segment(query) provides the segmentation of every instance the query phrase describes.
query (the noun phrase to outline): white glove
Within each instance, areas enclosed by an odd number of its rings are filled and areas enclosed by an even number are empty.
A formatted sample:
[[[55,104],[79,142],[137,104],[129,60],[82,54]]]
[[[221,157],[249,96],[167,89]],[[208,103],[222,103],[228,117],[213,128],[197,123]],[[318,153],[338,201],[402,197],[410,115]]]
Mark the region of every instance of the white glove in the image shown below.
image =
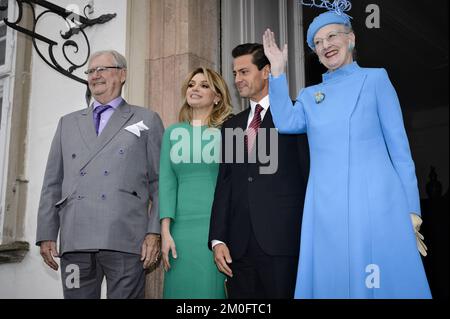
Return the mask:
[[[422,221],[421,217],[416,214],[412,213],[411,214],[411,218],[414,230],[416,237],[417,246],[419,251],[422,256],[427,256],[427,247],[424,243],[423,241],[425,237],[421,234],[419,232],[422,222]]]

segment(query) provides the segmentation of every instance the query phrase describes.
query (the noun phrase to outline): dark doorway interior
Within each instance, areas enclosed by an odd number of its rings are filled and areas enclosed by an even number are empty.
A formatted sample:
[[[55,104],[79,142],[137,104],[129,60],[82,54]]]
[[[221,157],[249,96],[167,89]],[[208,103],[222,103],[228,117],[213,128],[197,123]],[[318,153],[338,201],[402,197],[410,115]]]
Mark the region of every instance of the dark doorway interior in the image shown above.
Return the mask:
[[[449,39],[448,19],[449,0],[437,0],[430,3],[421,1],[399,0],[352,0],[353,8],[348,14],[353,17],[352,23],[356,36],[357,61],[361,67],[382,67],[386,69],[397,92],[400,100],[417,172],[422,204],[422,214],[424,222],[422,229],[429,249],[429,255],[423,259],[434,298],[448,298],[449,249],[448,196],[449,149],[448,144],[449,72],[448,59]],[[317,58],[305,44],[306,59],[305,70],[307,86],[321,82],[321,76],[326,70],[318,62]],[[380,8],[381,28],[366,28],[366,18],[371,14],[365,10],[372,3]],[[303,13],[306,39],[306,30],[313,18],[324,10],[304,6]],[[436,167],[437,181],[435,176],[430,181],[431,166]]]
[[[426,109],[449,105],[448,87],[449,83],[448,71],[448,56],[449,42],[448,17],[449,1],[445,0],[433,1],[432,5],[420,1],[398,0],[359,0],[353,2],[353,8],[349,14],[353,17],[352,22],[357,38],[357,59],[359,64],[364,67],[382,67],[386,68],[402,102],[402,107],[406,112],[412,109]],[[318,62],[316,57],[306,45],[305,52],[307,52],[306,67],[306,84],[311,85],[321,81],[321,75],[325,70]],[[367,29],[365,22],[370,13],[366,13],[366,9],[369,4],[376,4],[380,9],[381,24],[379,29]],[[313,18],[321,11],[317,9],[304,7],[304,26],[309,25]]]

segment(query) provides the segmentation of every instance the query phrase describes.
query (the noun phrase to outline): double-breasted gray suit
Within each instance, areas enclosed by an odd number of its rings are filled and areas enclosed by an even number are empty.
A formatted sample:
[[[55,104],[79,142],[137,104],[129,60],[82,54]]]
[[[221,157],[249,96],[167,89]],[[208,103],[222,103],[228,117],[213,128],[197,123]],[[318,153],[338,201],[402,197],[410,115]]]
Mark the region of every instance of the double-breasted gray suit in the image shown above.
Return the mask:
[[[60,231],[60,253],[95,250],[110,250],[136,254],[140,254],[143,240],[147,233],[160,233],[158,206],[158,180],[160,148],[164,127],[158,114],[142,107],[130,105],[123,101],[112,115],[102,133],[97,137],[94,127],[92,107],[66,115],[60,119],[51,147],[43,184],[38,214],[37,243],[48,240],[56,241]],[[140,131],[140,137],[124,129],[141,121],[150,129]],[[152,204],[149,212],[150,200]]]

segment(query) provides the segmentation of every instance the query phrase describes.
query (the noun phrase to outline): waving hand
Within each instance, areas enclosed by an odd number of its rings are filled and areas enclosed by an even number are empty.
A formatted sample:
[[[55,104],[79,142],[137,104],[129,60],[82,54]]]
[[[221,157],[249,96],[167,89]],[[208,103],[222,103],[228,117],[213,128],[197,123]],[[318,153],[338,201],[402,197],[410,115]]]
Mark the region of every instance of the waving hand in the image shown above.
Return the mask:
[[[269,60],[271,64],[271,70],[272,76],[277,77],[284,73],[285,73],[287,63],[288,55],[288,48],[286,43],[281,51],[276,43],[275,38],[275,34],[268,28],[263,35],[263,42],[265,54]]]

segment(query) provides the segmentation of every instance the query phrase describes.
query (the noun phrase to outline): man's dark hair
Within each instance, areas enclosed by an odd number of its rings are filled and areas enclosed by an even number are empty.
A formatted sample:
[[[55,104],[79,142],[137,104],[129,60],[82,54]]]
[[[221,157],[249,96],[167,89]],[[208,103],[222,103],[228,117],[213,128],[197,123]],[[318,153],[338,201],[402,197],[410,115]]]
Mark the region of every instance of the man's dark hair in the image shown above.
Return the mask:
[[[270,62],[264,53],[264,48],[262,44],[256,43],[245,43],[247,44],[243,44],[239,45],[233,49],[232,54],[233,58],[241,57],[242,56],[251,54],[253,57],[252,63],[256,65],[258,69],[258,70],[262,70],[266,65],[270,65]]]

